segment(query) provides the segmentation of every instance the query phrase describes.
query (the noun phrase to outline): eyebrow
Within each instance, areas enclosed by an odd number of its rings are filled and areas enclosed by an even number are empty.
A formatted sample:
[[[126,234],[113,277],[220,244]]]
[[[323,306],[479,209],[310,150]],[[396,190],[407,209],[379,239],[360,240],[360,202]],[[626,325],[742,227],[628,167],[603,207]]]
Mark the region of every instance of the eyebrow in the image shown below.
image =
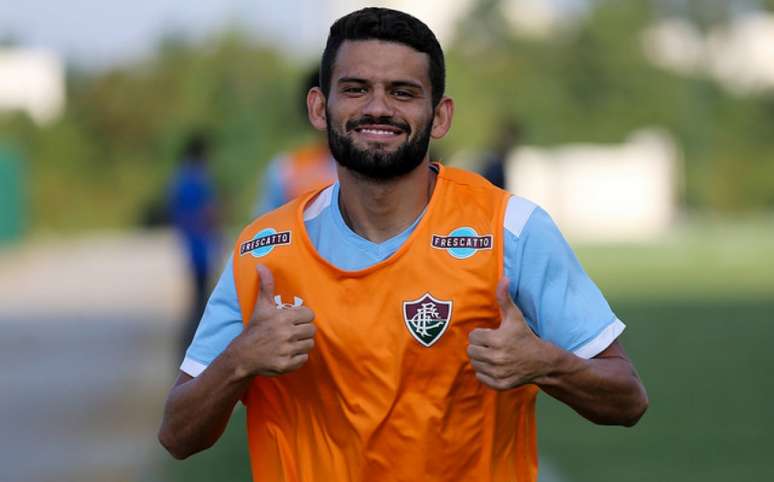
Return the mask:
[[[341,84],[342,83],[355,83],[364,84],[368,83],[365,79],[354,77],[345,77],[338,79],[337,83]]]
[[[407,87],[419,90],[423,90],[423,88],[421,84],[412,81],[404,80],[400,80],[398,81],[390,82],[391,87]]]
[[[416,82],[408,80],[395,80],[388,83],[390,87],[407,87],[422,91],[423,89],[422,85]],[[342,77],[336,82],[340,84],[345,83],[367,84],[370,82],[365,79],[356,77]]]

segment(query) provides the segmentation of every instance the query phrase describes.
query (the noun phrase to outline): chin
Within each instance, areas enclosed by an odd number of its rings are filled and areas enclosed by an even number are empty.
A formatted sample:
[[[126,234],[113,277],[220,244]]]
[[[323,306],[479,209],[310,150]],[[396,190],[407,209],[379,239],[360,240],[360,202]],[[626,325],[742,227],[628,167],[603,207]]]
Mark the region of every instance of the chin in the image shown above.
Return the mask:
[[[401,146],[397,146],[390,148],[388,144],[383,143],[379,142],[370,142],[365,145],[361,145],[356,143],[355,145],[359,150],[373,154],[391,154],[399,150]]]

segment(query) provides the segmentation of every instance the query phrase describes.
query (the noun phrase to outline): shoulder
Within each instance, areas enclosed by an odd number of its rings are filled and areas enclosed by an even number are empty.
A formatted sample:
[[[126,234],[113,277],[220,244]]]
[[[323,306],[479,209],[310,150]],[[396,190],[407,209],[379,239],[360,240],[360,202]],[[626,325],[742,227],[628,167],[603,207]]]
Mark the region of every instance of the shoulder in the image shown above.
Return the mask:
[[[237,251],[240,245],[263,234],[271,234],[271,231],[280,231],[288,229],[293,225],[298,207],[299,199],[295,199],[275,209],[261,215],[257,217],[243,228],[237,239],[236,245]],[[239,254],[238,250],[235,254]]]
[[[299,216],[307,223],[318,216],[330,207],[333,196],[335,184],[319,190],[310,192],[294,199],[273,210],[256,217],[253,221],[243,228],[237,239],[237,251],[240,245],[264,234],[270,235],[277,231],[293,230],[299,227]],[[303,214],[299,213],[303,208]]]
[[[471,201],[496,205],[506,204],[502,212],[503,226],[506,232],[518,239],[527,231],[531,231],[533,225],[540,224],[552,223],[549,215],[533,201],[510,193],[495,186],[481,175],[460,169],[448,167],[444,167],[439,174],[446,182],[468,191],[471,195]]]
[[[509,200],[503,220],[506,249],[507,254],[510,250],[514,253],[524,250],[528,250],[530,254],[529,258],[539,257],[540,253],[547,255],[556,261],[561,258],[574,259],[572,249],[558,226],[548,213],[539,205],[527,199],[516,196],[512,196]]]
[[[522,267],[529,265],[539,267],[542,263],[550,261],[554,263],[558,263],[563,260],[571,264],[575,263],[575,257],[572,249],[556,224],[549,214],[537,204],[527,199],[517,196],[511,196],[508,201],[503,221],[503,230],[505,242],[505,264],[511,268]]]
[[[467,211],[479,212],[486,217],[492,217],[492,219],[498,219],[502,217],[506,201],[511,195],[507,192],[493,185],[478,173],[452,167],[438,166],[438,179],[443,182],[443,191],[444,202],[452,205],[457,209],[463,209]]]
[[[465,186],[471,189],[493,192],[506,193],[492,184],[484,177],[477,173],[463,169],[439,165],[439,169],[438,173],[439,177],[444,179],[446,182],[460,186]]]
[[[335,183],[325,188],[311,199],[304,207],[303,219],[307,223],[316,219],[324,212],[330,208],[336,191],[337,184]]]
[[[512,195],[508,200],[503,220],[504,228],[507,232],[516,237],[520,238],[526,227],[533,217],[533,213],[537,217],[543,214],[547,215],[537,204],[523,197]]]

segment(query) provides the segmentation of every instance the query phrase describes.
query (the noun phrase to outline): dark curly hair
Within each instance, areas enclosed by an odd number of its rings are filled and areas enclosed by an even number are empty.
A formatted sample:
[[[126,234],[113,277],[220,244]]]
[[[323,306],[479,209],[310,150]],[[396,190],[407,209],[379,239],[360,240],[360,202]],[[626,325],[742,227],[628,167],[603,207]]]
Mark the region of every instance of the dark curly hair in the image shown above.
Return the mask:
[[[320,71],[320,87],[327,98],[330,92],[332,72],[338,50],[344,41],[371,40],[378,40],[403,44],[429,56],[429,74],[432,90],[432,102],[435,107],[445,93],[445,64],[443,52],[437,39],[431,30],[421,21],[406,13],[386,8],[368,7],[351,13],[339,19],[331,26],[325,49],[322,56]]]

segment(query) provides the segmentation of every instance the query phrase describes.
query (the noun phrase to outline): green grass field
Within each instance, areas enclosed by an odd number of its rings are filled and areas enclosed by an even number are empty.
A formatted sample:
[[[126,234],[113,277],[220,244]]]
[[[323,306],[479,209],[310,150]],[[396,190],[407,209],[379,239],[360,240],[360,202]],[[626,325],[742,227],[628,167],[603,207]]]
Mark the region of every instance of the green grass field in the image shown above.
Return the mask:
[[[685,226],[659,243],[646,245],[576,246],[580,259],[607,296],[615,312],[629,326],[622,339],[649,391],[651,407],[636,428],[598,427],[585,421],[565,406],[541,394],[538,407],[540,453],[562,477],[562,482],[729,482],[760,482],[774,480],[774,375],[774,245],[774,224],[770,221]],[[171,462],[164,465],[166,480],[185,481],[250,481],[245,447],[244,416],[240,409],[218,446],[185,462]]]

